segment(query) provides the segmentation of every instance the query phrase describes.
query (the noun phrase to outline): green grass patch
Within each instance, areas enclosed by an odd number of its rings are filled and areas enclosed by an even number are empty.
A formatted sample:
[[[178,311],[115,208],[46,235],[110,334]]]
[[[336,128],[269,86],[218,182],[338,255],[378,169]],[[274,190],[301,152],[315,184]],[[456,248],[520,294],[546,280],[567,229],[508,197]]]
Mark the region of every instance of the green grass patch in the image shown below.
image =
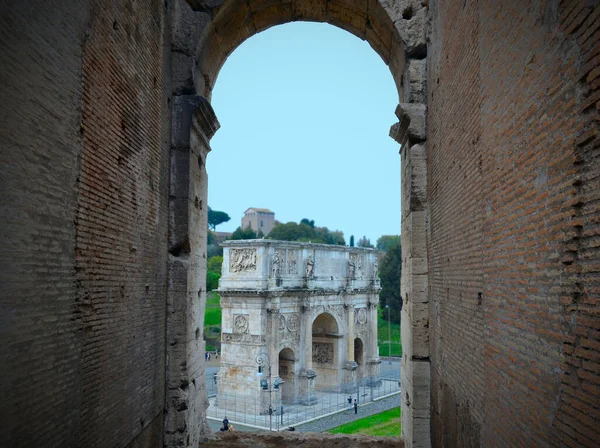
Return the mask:
[[[209,292],[207,295],[205,315],[205,335],[207,326],[216,325],[220,326],[222,318],[222,313],[220,305],[220,297],[214,292]]]
[[[218,294],[214,292],[209,292],[207,295],[205,312],[204,333],[206,344],[206,351],[214,351],[218,348],[220,348],[221,331],[222,311],[220,305],[220,298]]]
[[[400,325],[396,323],[391,322],[388,330],[388,322],[386,318],[385,310],[380,308],[378,311],[378,339],[379,353],[380,357],[388,357],[389,347],[388,341],[391,341],[391,356],[400,357],[402,356],[402,349],[401,340]]]
[[[334,434],[360,434],[374,436],[400,437],[401,431],[400,406],[399,407],[361,419],[332,429],[327,432]]]

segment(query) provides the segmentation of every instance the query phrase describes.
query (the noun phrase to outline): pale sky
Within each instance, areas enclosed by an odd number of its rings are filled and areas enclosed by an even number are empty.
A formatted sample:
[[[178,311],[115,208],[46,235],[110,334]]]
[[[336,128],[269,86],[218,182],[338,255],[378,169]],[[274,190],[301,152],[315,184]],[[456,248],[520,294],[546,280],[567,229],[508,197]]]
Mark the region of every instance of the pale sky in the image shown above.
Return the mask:
[[[271,28],[245,41],[227,60],[218,77],[212,97],[212,104],[221,125],[211,142],[212,151],[207,158],[209,181],[209,206],[230,215],[231,221],[217,227],[217,231],[232,231],[240,225],[243,212],[250,207],[268,208],[275,212],[275,218],[282,222],[299,221],[303,218],[314,219],[316,225],[343,231],[347,244],[352,234],[356,241],[365,234],[374,245],[379,235],[400,234],[400,166],[399,145],[388,136],[390,126],[397,121],[394,112],[398,102],[398,95],[389,69],[369,45],[351,34],[327,24],[297,22]]]

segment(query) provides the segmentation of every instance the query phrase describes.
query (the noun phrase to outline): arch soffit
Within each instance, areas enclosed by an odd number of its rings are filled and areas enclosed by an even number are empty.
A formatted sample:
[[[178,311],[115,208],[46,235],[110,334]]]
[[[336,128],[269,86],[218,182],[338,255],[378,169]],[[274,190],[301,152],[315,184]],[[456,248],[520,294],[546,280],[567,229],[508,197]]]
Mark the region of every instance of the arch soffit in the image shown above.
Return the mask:
[[[317,315],[312,319],[311,323],[311,327],[313,326],[316,320],[320,317],[325,315],[333,319],[337,327],[337,331],[340,332],[342,328],[341,323],[335,315],[329,312],[325,311]]]
[[[395,81],[401,102],[402,100],[402,75],[404,68],[404,45],[388,11],[376,0],[225,0],[216,10],[212,20],[203,31],[197,47],[194,69],[194,84],[197,93],[209,100],[220,69],[229,55],[248,38],[273,26],[297,21],[324,22],[341,28],[368,42],[389,68]]]
[[[292,354],[292,359],[283,358],[285,359],[283,360],[289,360],[295,362],[297,361],[297,357],[296,353],[292,347],[288,345],[285,345],[280,348],[278,355],[279,360],[281,360],[281,352],[283,352],[285,350],[289,350]]]

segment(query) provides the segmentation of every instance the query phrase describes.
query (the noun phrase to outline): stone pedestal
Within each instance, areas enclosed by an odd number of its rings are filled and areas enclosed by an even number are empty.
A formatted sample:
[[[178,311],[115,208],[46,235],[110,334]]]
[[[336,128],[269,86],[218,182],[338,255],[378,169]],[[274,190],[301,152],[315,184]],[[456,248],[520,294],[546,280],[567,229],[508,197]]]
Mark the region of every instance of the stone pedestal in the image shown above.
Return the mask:
[[[342,385],[342,392],[347,393],[355,393],[357,388],[357,383],[356,385],[357,377],[357,372],[358,364],[354,361],[346,361],[343,366]]]
[[[381,361],[379,357],[375,357],[367,360],[367,386],[372,387],[377,387],[381,386],[382,382],[380,373],[380,369]]]
[[[317,403],[317,399],[315,395],[314,388],[314,382],[317,375],[313,370],[302,370],[299,376],[300,378],[300,384],[299,391],[300,395],[299,399],[299,403],[303,405],[312,405]]]

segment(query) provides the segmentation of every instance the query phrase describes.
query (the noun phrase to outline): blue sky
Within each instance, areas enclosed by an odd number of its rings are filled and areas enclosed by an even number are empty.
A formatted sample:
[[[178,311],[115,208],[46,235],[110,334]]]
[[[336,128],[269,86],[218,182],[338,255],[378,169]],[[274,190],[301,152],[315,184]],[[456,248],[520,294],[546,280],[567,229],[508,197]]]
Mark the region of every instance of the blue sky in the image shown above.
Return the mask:
[[[212,152],[208,155],[209,204],[213,209],[228,212],[232,221],[217,227],[217,231],[232,231],[240,225],[242,214],[249,207],[270,208],[280,222],[299,221],[303,218],[314,219],[317,225],[343,231],[347,242],[352,234],[357,241],[364,234],[374,243],[380,235],[400,233],[400,166],[399,145],[388,136],[390,126],[397,121],[394,111],[398,102],[397,92],[389,69],[369,45],[351,34],[327,24],[297,22],[271,28],[247,40],[230,55],[219,75],[212,96],[212,104],[221,125],[211,142]]]

